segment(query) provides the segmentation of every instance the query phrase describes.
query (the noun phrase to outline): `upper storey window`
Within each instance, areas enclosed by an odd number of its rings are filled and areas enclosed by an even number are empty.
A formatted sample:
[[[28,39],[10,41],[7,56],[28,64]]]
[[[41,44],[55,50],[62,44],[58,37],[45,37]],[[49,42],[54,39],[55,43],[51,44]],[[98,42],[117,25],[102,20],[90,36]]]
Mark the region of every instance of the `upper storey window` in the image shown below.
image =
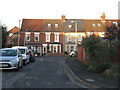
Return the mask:
[[[45,33],[46,35],[46,42],[50,42],[50,33]]]
[[[55,37],[54,38],[55,42],[59,42],[59,33],[54,33]]]
[[[34,33],[34,41],[39,41],[39,33]]]
[[[25,34],[25,41],[30,41],[30,33],[28,32],[26,33]]]

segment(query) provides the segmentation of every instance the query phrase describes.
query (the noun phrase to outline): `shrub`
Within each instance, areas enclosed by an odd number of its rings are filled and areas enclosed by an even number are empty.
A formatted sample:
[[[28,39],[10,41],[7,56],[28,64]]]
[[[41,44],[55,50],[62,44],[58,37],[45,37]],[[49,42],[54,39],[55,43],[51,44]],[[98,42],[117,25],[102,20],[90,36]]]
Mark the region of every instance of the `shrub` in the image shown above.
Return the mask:
[[[114,49],[114,48],[108,46],[108,43],[105,41],[104,41],[101,39],[93,35],[90,36],[83,39],[83,43],[82,44],[85,49],[85,53],[87,54],[88,64],[88,70],[95,70],[97,65],[98,64],[104,62],[110,62],[108,63],[112,62],[112,58],[113,59],[115,54]],[[106,65],[107,64],[103,65],[103,69],[101,68],[100,72],[101,72],[108,67],[104,65]],[[99,68],[99,66],[97,67]],[[97,70],[99,71],[99,69]]]
[[[113,78],[117,79],[120,78],[119,71],[118,72],[120,65],[120,64],[116,64],[112,65],[109,69],[104,72],[105,76],[110,77],[108,78]]]
[[[104,71],[112,66],[112,64],[110,63],[104,62],[96,65],[96,70],[95,71],[99,73],[105,72]]]
[[[65,53],[63,54],[68,55],[68,52],[66,51],[63,52]]]

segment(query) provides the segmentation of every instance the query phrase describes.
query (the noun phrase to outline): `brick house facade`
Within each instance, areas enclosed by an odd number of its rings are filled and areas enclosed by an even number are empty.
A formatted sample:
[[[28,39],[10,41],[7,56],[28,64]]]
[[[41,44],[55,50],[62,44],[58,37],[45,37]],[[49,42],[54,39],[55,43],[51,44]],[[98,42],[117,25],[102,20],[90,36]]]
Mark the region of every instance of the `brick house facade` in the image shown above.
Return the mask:
[[[35,51],[37,50],[38,52],[43,53],[62,53],[62,55],[64,51],[70,52],[72,50],[76,51],[77,49],[78,51],[77,47],[78,43],[80,45],[82,41],[82,38],[86,37],[94,33],[96,35],[102,37],[104,37],[105,30],[105,26],[111,25],[111,23],[115,22],[116,24],[117,20],[109,19],[105,19],[106,17],[104,13],[101,15],[101,19],[66,19],[64,15],[61,16],[61,19],[23,19],[22,22],[21,28],[19,33],[18,33],[20,37],[19,38],[19,45],[26,46],[27,46]]]
[[[62,19],[23,19],[23,20],[20,32],[20,45],[25,46],[27,46],[31,48],[35,51],[37,51],[41,53],[63,53],[63,49],[64,49],[63,45],[64,41],[63,41],[64,36],[63,27],[64,20]]]

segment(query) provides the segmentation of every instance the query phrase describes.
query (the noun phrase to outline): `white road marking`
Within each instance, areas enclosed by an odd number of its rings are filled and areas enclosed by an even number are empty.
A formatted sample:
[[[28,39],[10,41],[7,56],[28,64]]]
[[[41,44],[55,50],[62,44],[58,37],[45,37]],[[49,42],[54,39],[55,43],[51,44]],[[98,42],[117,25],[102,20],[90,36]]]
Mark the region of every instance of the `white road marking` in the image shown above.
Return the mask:
[[[43,61],[42,57],[41,60],[42,61]]]

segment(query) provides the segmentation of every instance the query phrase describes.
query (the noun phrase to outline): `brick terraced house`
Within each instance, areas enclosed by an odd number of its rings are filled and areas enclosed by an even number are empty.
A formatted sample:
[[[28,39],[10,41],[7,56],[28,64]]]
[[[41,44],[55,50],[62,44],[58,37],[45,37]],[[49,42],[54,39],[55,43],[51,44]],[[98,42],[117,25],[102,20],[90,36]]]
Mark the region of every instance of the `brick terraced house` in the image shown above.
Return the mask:
[[[72,50],[76,51],[78,49],[76,48],[78,44],[81,44],[83,38],[88,36],[94,33],[96,35],[100,37],[104,37],[105,29],[106,26],[110,26],[113,23],[117,24],[118,20],[112,19],[106,19],[105,13],[103,13],[100,18],[101,19],[66,19],[64,15],[61,16],[61,19],[23,19],[22,22],[21,28],[19,33],[20,37],[19,39],[20,45],[24,46],[28,46],[36,51],[36,50],[41,53],[54,54],[54,55],[58,54],[63,55],[64,51],[70,52]]]
[[[64,49],[63,45],[64,41],[63,42],[64,34],[64,30],[63,32],[64,24],[64,16],[62,16],[62,19],[23,19],[23,20],[20,32],[20,45],[28,46],[34,49],[35,52],[36,50],[41,53],[61,53],[62,55],[63,51],[63,47]]]

